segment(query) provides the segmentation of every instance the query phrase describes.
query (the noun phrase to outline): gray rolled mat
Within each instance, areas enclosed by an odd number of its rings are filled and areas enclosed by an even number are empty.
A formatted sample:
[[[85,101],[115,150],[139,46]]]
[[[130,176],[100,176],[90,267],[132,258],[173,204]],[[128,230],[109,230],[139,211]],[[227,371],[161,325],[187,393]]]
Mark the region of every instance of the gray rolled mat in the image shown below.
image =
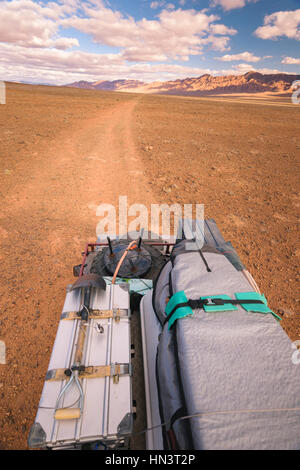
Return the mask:
[[[199,449],[300,449],[300,365],[292,364],[293,344],[273,315],[247,312],[239,305],[236,311],[206,313],[203,309],[195,310],[193,315],[178,320],[170,331],[165,324],[158,349],[157,364],[157,375],[162,413],[162,419],[168,420],[176,412],[175,407],[184,408],[185,415],[198,415],[187,419],[178,418],[173,425],[177,442],[182,448]],[[233,299],[235,293],[254,291],[247,280],[225,256],[212,252],[203,253],[211,271],[207,272],[204,262],[195,252],[178,254],[174,259],[170,277],[173,293],[184,290],[188,298],[197,299],[202,296],[228,294]]]

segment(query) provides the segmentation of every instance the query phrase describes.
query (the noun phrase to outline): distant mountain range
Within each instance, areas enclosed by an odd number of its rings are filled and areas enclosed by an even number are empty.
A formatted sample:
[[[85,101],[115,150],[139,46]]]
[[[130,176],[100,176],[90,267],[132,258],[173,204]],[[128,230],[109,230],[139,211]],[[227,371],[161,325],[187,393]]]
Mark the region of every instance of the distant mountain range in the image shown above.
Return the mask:
[[[278,94],[286,94],[292,91],[291,86],[293,82],[300,79],[300,75],[284,74],[263,74],[256,72],[249,72],[243,75],[214,76],[207,74],[194,78],[179,79],[172,81],[146,83],[136,80],[122,80],[106,81],[102,80],[94,82],[82,81],[72,83],[64,86],[86,89],[126,92],[162,94],[185,95],[207,95],[212,94],[255,93],[270,92]]]

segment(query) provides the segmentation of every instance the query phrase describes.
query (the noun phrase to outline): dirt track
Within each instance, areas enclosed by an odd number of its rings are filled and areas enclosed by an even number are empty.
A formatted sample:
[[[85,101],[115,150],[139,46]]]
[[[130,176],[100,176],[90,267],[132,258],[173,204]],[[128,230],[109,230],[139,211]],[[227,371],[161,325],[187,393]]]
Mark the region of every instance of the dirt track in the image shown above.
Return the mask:
[[[25,448],[28,431],[34,418],[50,356],[65,293],[65,288],[72,280],[72,266],[81,262],[81,253],[87,241],[95,241],[97,224],[96,209],[101,202],[117,205],[119,195],[129,195],[128,203],[138,201],[141,192],[151,199],[132,137],[132,120],[137,97],[125,95],[83,94],[83,101],[76,91],[45,88],[39,88],[38,92],[30,87],[9,86],[7,105],[1,108],[1,120],[3,125],[1,135],[2,212],[0,225],[1,235],[1,261],[5,264],[1,284],[1,339],[5,340],[7,351],[7,366],[0,366],[1,423],[0,448]]]
[[[28,432],[35,416],[65,294],[65,288],[72,280],[72,266],[80,262],[81,252],[87,241],[95,241],[97,221],[96,208],[101,203],[118,204],[118,195],[127,195],[129,204],[139,202],[148,206],[154,202],[205,203],[205,216],[214,217],[227,239],[231,240],[268,299],[275,312],[284,313],[283,325],[293,340],[300,339],[299,305],[296,290],[299,279],[297,272],[300,251],[296,243],[299,206],[299,181],[296,169],[299,161],[299,108],[259,107],[259,111],[253,106],[241,104],[127,94],[16,85],[9,84],[6,105],[0,107],[1,167],[1,211],[0,228],[2,273],[0,289],[1,295],[0,338],[6,342],[8,364],[0,366],[0,449],[25,449]]]

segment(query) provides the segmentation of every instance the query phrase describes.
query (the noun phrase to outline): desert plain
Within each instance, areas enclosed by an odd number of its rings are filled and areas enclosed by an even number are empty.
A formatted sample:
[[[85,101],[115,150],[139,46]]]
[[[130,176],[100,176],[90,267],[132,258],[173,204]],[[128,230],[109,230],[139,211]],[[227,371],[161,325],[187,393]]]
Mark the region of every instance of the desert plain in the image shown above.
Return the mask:
[[[1,213],[0,217],[1,269],[0,339],[6,344],[6,364],[0,364],[0,449],[26,449],[29,430],[34,420],[64,300],[66,286],[73,281],[72,266],[81,263],[81,254],[87,242],[95,242],[98,219],[96,209],[102,202],[117,206],[119,196],[127,195],[129,204],[141,203],[149,207],[153,203],[204,204],[205,217],[215,219],[226,240],[230,240],[267,299],[271,309],[282,317],[281,325],[292,340],[300,340],[299,291],[299,263],[300,249],[298,240],[299,208],[300,105],[292,104],[290,97],[267,95],[242,95],[199,97],[184,97],[100,91],[7,83],[7,103],[0,106],[0,137]]]

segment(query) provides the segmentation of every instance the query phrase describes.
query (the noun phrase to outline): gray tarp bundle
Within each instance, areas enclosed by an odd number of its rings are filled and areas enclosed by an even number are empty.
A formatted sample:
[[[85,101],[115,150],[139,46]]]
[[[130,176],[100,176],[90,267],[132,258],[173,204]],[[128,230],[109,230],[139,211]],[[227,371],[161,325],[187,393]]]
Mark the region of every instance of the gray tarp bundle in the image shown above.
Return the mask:
[[[239,305],[237,310],[209,313],[201,309],[195,310],[193,315],[178,320],[169,331],[167,323],[163,326],[157,353],[157,381],[162,422],[172,422],[172,434],[168,423],[164,442],[176,440],[176,446],[182,449],[300,449],[300,366],[292,363],[292,343],[276,319],[270,314],[247,312]],[[162,270],[154,288],[153,306],[161,323],[165,318],[166,299],[175,293],[184,290],[188,299],[198,299],[203,296],[227,294],[234,299],[234,293],[254,291],[242,272],[242,266],[233,250],[234,263],[222,251],[222,243],[206,244],[201,251],[211,271],[209,271],[198,251],[189,252],[184,249],[184,240],[175,247],[171,259]],[[197,415],[187,419],[181,418],[191,415]]]

